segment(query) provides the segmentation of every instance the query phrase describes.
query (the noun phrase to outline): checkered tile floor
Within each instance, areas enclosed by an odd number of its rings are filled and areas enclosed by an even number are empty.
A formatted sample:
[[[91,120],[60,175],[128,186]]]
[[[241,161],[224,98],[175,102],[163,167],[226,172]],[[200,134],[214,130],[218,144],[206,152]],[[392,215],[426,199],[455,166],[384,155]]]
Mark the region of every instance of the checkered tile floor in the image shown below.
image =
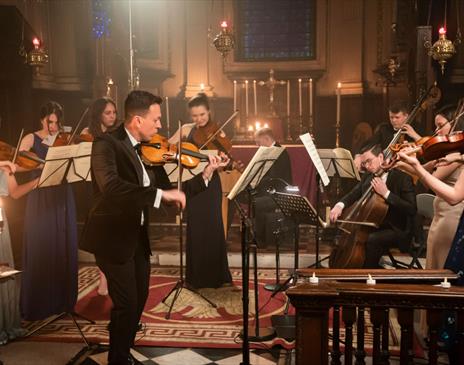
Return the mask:
[[[144,347],[140,346],[132,350],[132,356],[144,365],[237,365],[241,363],[242,359],[242,354],[241,349],[217,349],[181,348],[168,348]],[[252,350],[250,354],[250,362],[254,365],[275,365],[279,363],[280,350]],[[104,351],[90,356],[81,365],[106,365],[107,353],[108,352]]]

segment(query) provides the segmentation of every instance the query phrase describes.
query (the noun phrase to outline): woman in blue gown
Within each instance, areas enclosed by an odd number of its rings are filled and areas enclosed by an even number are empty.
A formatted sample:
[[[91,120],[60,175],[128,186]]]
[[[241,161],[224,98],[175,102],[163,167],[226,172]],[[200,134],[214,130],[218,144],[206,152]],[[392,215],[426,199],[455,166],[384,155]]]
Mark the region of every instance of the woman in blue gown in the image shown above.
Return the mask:
[[[37,189],[28,194],[24,224],[23,253],[23,270],[21,288],[21,312],[24,320],[41,320],[53,315],[65,312],[72,312],[77,299],[77,233],[75,204],[73,194],[70,186],[66,184],[56,186]],[[25,136],[21,143],[20,150],[32,150],[43,160],[46,156],[50,144],[52,146],[53,138],[59,131],[63,115],[63,110],[59,103],[51,101],[42,106],[40,113],[41,129]],[[36,172],[36,176],[41,174]]]

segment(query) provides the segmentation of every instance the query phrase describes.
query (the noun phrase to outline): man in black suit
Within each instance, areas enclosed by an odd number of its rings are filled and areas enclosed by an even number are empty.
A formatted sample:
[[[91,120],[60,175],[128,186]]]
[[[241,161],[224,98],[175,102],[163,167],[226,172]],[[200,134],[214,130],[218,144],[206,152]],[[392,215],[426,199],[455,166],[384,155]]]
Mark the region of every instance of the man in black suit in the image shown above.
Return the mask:
[[[388,213],[378,229],[369,234],[365,251],[366,254],[364,268],[379,268],[379,261],[382,255],[388,252],[388,249],[392,247],[398,247],[403,250],[409,245],[413,231],[413,219],[416,212],[416,203],[414,187],[412,180],[410,176],[398,170],[394,169],[379,177],[374,176],[381,171],[381,165],[383,161],[383,155],[381,146],[377,144],[373,146],[366,146],[361,152],[362,163],[367,172],[362,177],[361,181],[333,207],[330,213],[331,222],[335,222],[341,214],[344,208],[350,206],[361,198],[364,192],[371,186],[374,192],[384,199],[388,206]]]
[[[114,365],[133,364],[135,360],[130,356],[130,348],[133,344],[138,325],[148,294],[150,267],[149,257],[151,253],[148,234],[149,212],[151,207],[158,208],[161,202],[175,203],[185,208],[186,198],[184,192],[172,189],[163,168],[145,168],[138,154],[140,143],[149,141],[161,126],[161,98],[145,91],[136,90],[129,94],[125,102],[125,122],[113,132],[104,134],[96,139],[92,147],[91,166],[92,182],[94,191],[92,207],[81,237],[80,248],[94,254],[97,264],[108,280],[109,294],[113,302],[109,329],[110,335],[110,347],[107,364]],[[184,190],[187,195],[202,191],[206,188],[214,170],[221,165],[219,157],[211,157],[210,162],[203,172],[185,184]]]

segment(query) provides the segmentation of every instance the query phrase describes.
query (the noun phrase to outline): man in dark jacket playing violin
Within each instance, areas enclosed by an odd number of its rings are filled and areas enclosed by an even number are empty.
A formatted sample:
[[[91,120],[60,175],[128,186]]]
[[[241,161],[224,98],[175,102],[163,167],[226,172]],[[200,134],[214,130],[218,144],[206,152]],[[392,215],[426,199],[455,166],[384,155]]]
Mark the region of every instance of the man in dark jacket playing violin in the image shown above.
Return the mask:
[[[125,102],[125,122],[113,132],[97,137],[92,148],[91,165],[92,181],[94,190],[92,207],[81,237],[80,248],[95,254],[97,264],[107,278],[109,293],[113,303],[109,328],[110,346],[108,357],[108,365],[124,365],[135,363],[129,352],[133,344],[137,328],[148,294],[150,271],[150,246],[148,230],[150,208],[159,208],[161,201],[175,203],[185,208],[186,199],[184,192],[172,189],[162,167],[154,168],[145,167],[137,153],[140,142],[148,142],[161,127],[161,98],[145,91],[135,90],[128,95]],[[215,169],[221,166],[221,159],[216,156],[209,156],[209,162],[203,172],[185,183],[183,187],[187,196],[195,194],[207,189],[208,183]]]
[[[388,206],[388,210],[385,218],[378,228],[370,233],[366,243],[364,268],[379,268],[379,259],[393,247],[405,248],[409,245],[413,232],[413,218],[416,212],[416,200],[413,182],[410,176],[396,169],[391,170],[379,177],[375,176],[382,171],[381,166],[384,160],[381,146],[377,144],[364,147],[361,151],[361,161],[367,173],[363,175],[361,181],[333,207],[330,213],[331,222],[336,222],[345,207],[349,207],[361,198],[364,192],[371,186],[374,192],[384,199]]]

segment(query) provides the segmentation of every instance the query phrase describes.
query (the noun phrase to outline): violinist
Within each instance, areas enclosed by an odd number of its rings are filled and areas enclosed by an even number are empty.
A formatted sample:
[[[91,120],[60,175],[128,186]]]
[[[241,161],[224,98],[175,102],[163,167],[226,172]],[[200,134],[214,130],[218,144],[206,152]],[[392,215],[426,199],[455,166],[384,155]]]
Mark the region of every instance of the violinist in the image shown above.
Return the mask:
[[[105,133],[114,129],[117,121],[116,116],[117,118],[116,104],[110,97],[102,97],[95,100],[91,105],[89,111],[90,120],[88,126],[82,130],[81,135],[90,135],[92,140]],[[107,280],[103,273],[99,269],[99,284],[97,289],[97,293],[104,296],[108,294]],[[85,210],[87,215],[90,205]],[[86,185],[87,189],[90,186]],[[89,203],[90,199],[86,201]],[[92,193],[88,193],[89,196]]]
[[[42,320],[52,315],[64,312],[72,312],[77,298],[77,232],[75,203],[71,185],[63,184],[57,186],[35,189],[27,197],[26,210],[24,222],[23,253],[23,269],[21,291],[21,309],[23,318],[27,320]],[[30,150],[36,153],[39,158],[45,159],[49,147],[48,142],[60,129],[64,115],[62,106],[56,102],[50,100],[40,108],[40,119],[41,129],[24,137],[20,145],[20,150]],[[33,177],[40,176],[39,171],[32,171]]]
[[[464,209],[464,203],[462,200],[453,206],[440,196],[437,196],[434,202],[434,216],[428,233],[427,242],[426,269],[443,269],[447,255],[448,255],[461,215]],[[444,166],[436,166],[437,161],[430,161],[421,166],[425,170],[433,176],[451,187],[455,185],[464,168],[459,162],[454,162]],[[435,116],[436,135],[440,136],[444,136],[448,135],[452,127],[449,122],[453,119],[456,107],[450,105],[441,108]],[[417,173],[413,166],[401,162],[396,166],[413,174]],[[457,121],[454,131],[461,131],[463,128],[463,121]],[[426,181],[421,181],[428,187]]]
[[[8,264],[9,269],[14,269],[14,261],[10,238],[9,228],[4,209],[1,203],[1,197],[8,196],[17,199],[34,189],[37,185],[39,179],[34,179],[19,186],[13,174],[16,170],[16,165],[9,161],[0,161],[0,205],[1,221],[2,227],[0,227],[0,265]],[[19,286],[16,279],[4,281],[0,285],[0,346],[11,340],[25,335],[27,331],[21,327],[21,320],[19,306]]]
[[[95,100],[92,104],[89,111],[90,119],[88,127],[84,128],[80,135],[89,134],[94,138],[106,132],[115,128],[117,120],[117,110],[115,102],[111,98],[107,97],[103,97]]]
[[[140,318],[148,296],[150,272],[150,256],[151,252],[148,232],[150,208],[159,208],[161,201],[176,204],[184,208],[187,196],[209,189],[208,182],[214,172],[220,165],[220,158],[212,156],[202,173],[183,184],[185,193],[171,187],[167,176],[162,167],[145,168],[139,155],[139,143],[150,141],[161,126],[161,108],[162,98],[141,90],[134,90],[127,97],[125,103],[125,122],[115,130],[97,137],[92,147],[91,165],[92,181],[94,192],[92,206],[81,237],[80,248],[95,255],[97,264],[107,277],[109,294],[113,303],[109,328],[110,334],[110,347],[108,355],[108,365],[134,364],[129,351],[133,345]]]
[[[216,288],[226,285],[231,285],[232,278],[229,270],[221,207],[222,201],[222,189],[219,175],[215,172],[212,177],[207,190],[189,199],[187,207],[186,269],[186,283],[194,288]],[[211,116],[209,100],[205,94],[200,93],[190,99],[188,103],[188,110],[190,115],[191,123],[185,125],[172,136],[170,143],[177,143],[179,139],[194,143],[195,139],[195,133],[208,125],[211,121]],[[224,136],[224,132],[219,132]]]
[[[407,103],[403,101],[398,101],[392,104],[391,104],[388,110],[389,119],[389,123],[383,123],[378,125],[373,135],[363,146],[370,145],[379,144],[383,150],[388,146],[394,135],[397,131],[401,129],[403,130],[406,141],[414,141],[418,140],[422,137],[415,131],[411,125],[405,124],[409,115],[409,107]],[[361,170],[361,160],[360,153],[355,151],[354,161],[359,170]]]
[[[369,234],[365,249],[365,257],[364,268],[380,268],[379,259],[393,247],[398,247],[403,251],[407,250],[411,240],[413,231],[413,218],[416,212],[416,202],[413,182],[410,176],[398,170],[394,169],[387,173],[383,173],[380,177],[375,176],[381,172],[381,166],[384,159],[381,145],[365,146],[361,151],[361,158],[362,164],[367,173],[363,175],[361,181],[333,207],[330,213],[330,220],[335,223],[345,208],[350,206],[361,198],[370,185],[376,194],[383,198],[388,205],[387,214],[380,227]]]

